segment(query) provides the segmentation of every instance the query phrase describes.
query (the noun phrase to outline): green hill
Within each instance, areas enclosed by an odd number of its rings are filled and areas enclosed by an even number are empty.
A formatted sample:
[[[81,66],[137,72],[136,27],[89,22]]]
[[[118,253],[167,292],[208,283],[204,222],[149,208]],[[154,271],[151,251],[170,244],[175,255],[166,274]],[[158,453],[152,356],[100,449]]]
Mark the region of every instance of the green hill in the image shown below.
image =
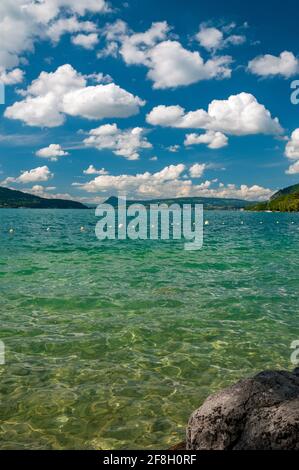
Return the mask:
[[[262,202],[254,205],[247,208],[248,210],[259,211],[264,211],[266,210],[284,212],[299,212],[299,184],[297,184],[280,190],[271,197],[269,201]]]
[[[203,197],[181,197],[179,198],[158,199],[146,200],[127,200],[127,205],[136,204],[141,204],[147,207],[151,204],[159,204],[163,203],[169,205],[173,204],[177,204],[181,206],[184,204],[203,204],[205,210],[238,210],[243,209],[253,204],[253,202],[236,199],[217,198]],[[104,202],[115,207],[118,205],[118,197],[112,196]]]
[[[0,187],[0,208],[28,208],[51,209],[87,209],[87,207],[79,202],[75,201],[59,199],[49,199],[43,198],[19,191],[8,189],[9,188]]]
[[[290,186],[280,190],[273,195],[270,200],[272,200],[278,198],[278,197],[288,195],[295,194],[299,193],[299,184],[295,184],[295,185]]]

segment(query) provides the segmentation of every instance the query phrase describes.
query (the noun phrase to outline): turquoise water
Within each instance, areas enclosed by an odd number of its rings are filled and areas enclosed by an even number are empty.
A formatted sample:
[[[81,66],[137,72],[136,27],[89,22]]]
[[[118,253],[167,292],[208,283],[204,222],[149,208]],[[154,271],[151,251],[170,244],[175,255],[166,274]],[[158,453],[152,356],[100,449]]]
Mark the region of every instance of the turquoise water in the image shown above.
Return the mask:
[[[185,252],[181,242],[141,241],[98,242],[94,234],[96,219],[93,211],[0,210],[1,253],[0,260],[0,338],[6,344],[6,364],[0,367],[0,448],[5,449],[145,449],[166,448],[183,438],[185,426],[190,413],[201,404],[207,395],[247,375],[266,368],[292,368],[290,343],[299,338],[298,306],[299,234],[299,214],[244,213],[238,212],[205,212],[205,218],[211,222],[204,230],[204,248],[200,251]],[[16,230],[12,235],[8,233],[11,226]],[[86,226],[86,232],[80,232],[80,226]]]

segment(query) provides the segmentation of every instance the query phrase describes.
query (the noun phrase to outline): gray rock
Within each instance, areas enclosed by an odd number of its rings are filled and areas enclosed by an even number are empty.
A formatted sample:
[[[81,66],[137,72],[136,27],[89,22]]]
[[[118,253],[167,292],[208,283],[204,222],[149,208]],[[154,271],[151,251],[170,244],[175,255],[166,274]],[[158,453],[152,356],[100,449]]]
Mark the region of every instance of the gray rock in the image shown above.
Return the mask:
[[[292,372],[282,371],[264,371],[251,378],[245,379],[226,389],[209,397],[198,410],[191,415],[187,429],[187,440],[186,445],[188,450],[299,450],[299,367]]]

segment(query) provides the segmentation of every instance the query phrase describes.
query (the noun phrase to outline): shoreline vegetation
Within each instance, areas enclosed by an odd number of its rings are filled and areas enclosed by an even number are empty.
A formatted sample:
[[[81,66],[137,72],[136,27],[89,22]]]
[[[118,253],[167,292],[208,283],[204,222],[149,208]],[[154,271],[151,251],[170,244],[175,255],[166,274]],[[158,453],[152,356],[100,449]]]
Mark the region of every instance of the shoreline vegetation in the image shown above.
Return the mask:
[[[185,197],[144,200],[127,200],[126,205],[139,204],[148,207],[152,204],[165,204],[169,205],[176,204],[181,207],[185,204],[193,205],[198,204],[202,204],[205,210],[238,210],[273,212],[299,212],[299,184],[297,184],[278,191],[271,197],[269,201],[257,202],[231,198],[195,197]],[[6,208],[10,209],[14,208],[51,209],[92,209],[97,206],[92,204],[86,205],[78,201],[59,199],[50,199],[44,198],[20,191],[6,188],[0,186],[0,208]],[[114,207],[118,206],[118,197],[112,196],[103,202]]]
[[[260,211],[283,212],[299,212],[299,184],[297,184],[278,191],[271,197],[269,201],[261,202],[253,205],[246,208],[246,210],[253,211]]]
[[[77,201],[68,200],[60,199],[50,199],[44,198],[27,193],[23,192],[2,187],[0,187],[0,208],[14,209],[19,208],[46,209],[88,209],[87,206]]]
[[[148,208],[154,204],[165,204],[168,206],[175,204],[181,207],[185,204],[189,205],[202,204],[205,210],[243,210],[253,204],[255,202],[238,199],[230,198],[197,197],[179,197],[175,198],[166,198],[143,200],[126,200],[127,207],[133,204],[138,205],[142,205]],[[118,207],[118,197],[112,196],[106,200],[104,204],[109,204],[114,207]]]
[[[91,204],[85,205],[77,201],[58,199],[49,199],[40,197],[27,193],[2,187],[0,187],[0,208],[11,208],[56,209],[92,209],[96,207],[96,204]],[[148,207],[152,204],[165,204],[169,205],[176,204],[181,207],[185,204],[194,205],[203,203],[205,210],[242,210],[255,203],[252,201],[247,201],[239,199],[227,198],[195,197],[180,197],[178,198],[165,198],[146,200],[127,200],[127,206],[134,204],[139,204]],[[103,202],[114,207],[118,207],[118,197],[112,196]]]

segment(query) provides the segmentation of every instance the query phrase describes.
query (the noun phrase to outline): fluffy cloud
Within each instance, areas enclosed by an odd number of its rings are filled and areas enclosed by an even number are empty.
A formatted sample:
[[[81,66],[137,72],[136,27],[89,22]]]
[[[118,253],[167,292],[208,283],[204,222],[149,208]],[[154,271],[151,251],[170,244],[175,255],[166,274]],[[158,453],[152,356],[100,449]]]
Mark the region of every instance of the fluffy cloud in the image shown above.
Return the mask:
[[[110,37],[112,36],[114,39],[120,41],[121,45],[120,48],[120,52],[126,64],[131,65],[150,65],[150,58],[149,56],[152,49],[160,42],[165,40],[170,29],[166,21],[153,23],[152,25],[145,33],[134,33],[130,34],[125,23],[118,23],[114,26],[112,26],[112,31],[109,31]]]
[[[182,107],[178,106],[165,106],[161,105],[154,108],[147,116],[147,123],[154,125],[159,125],[165,127],[188,128],[198,128],[233,135],[268,134],[280,134],[282,129],[277,118],[272,118],[270,113],[263,105],[258,102],[254,96],[248,93],[243,92],[239,94],[230,96],[227,100],[213,100],[208,107],[208,111],[200,109],[186,113]]]
[[[41,149],[36,152],[36,156],[49,159],[52,161],[57,161],[59,157],[65,156],[69,155],[69,153],[63,150],[61,146],[58,144],[50,144],[49,146]]]
[[[286,157],[292,160],[299,160],[299,127],[292,132],[291,137],[287,143],[286,145],[285,152]]]
[[[205,144],[211,149],[216,149],[221,148],[227,145],[228,143],[228,138],[222,133],[218,131],[217,132],[213,131],[207,131],[206,133],[202,134],[197,134],[193,133],[191,134],[187,134],[185,140],[184,145],[187,146],[201,144]]]
[[[231,75],[231,70],[229,66],[231,62],[230,56],[214,57],[204,62],[198,51],[192,52],[186,49],[177,41],[164,41],[155,46],[150,53],[150,69],[147,76],[154,82],[153,88],[157,89],[174,88],[180,86],[192,84],[202,80],[206,80],[214,78],[229,78]]]
[[[107,74],[99,73],[95,73],[97,72],[86,75],[84,75],[84,79],[85,78],[92,81],[96,83],[101,83],[105,84],[113,82],[113,80],[111,76]]]
[[[55,199],[74,200],[78,200],[81,198],[77,198],[73,196],[68,193],[51,193],[57,188],[55,187],[47,187],[40,185],[35,185],[31,188],[22,188],[22,192],[24,192],[36,196],[48,199]]]
[[[39,32],[38,25],[35,24],[34,19],[21,5],[28,6],[29,1],[17,0],[13,2],[9,0],[2,0],[0,3],[0,64],[5,69],[10,69],[17,66],[20,62],[19,55],[29,50],[33,50],[34,38]]]
[[[247,185],[242,185],[239,187],[233,184],[224,185],[220,183],[218,188],[213,189],[209,189],[202,192],[202,196],[213,197],[234,198],[252,201],[259,201],[268,200],[271,196],[273,194],[273,190],[256,185],[249,186]]]
[[[24,171],[22,172],[20,176],[16,178],[12,177],[9,177],[0,184],[6,185],[12,183],[29,184],[27,183],[43,182],[47,181],[52,178],[54,174],[50,172],[49,168],[46,166],[41,166],[43,167],[38,167],[30,170]]]
[[[19,65],[27,52],[32,52],[36,41],[42,39],[51,38],[58,38],[65,32],[74,32],[78,31],[78,26],[76,27],[75,22],[79,23],[75,16],[84,16],[87,12],[98,13],[104,13],[109,10],[106,0],[44,0],[38,2],[34,0],[1,0],[0,5],[0,64],[5,70],[9,70]],[[88,27],[85,21],[85,25],[81,23],[80,31],[84,30]],[[62,19],[62,23],[58,22]]]
[[[184,109],[179,106],[170,106],[160,105],[153,108],[151,112],[147,115],[146,120],[149,124],[154,125],[158,125],[164,127],[184,127],[183,125]]]
[[[197,164],[192,165],[189,170],[189,173],[192,178],[200,178],[203,174],[206,168],[206,164],[201,164],[195,163]]]
[[[11,119],[17,119],[21,120],[30,126],[51,127],[59,126],[64,123],[65,117],[63,112],[62,101],[64,96],[71,91],[86,87],[86,79],[68,64],[65,64],[52,73],[42,72],[37,79],[32,81],[31,85],[23,92],[25,99],[15,103],[6,109],[5,116]]]
[[[286,173],[291,175],[292,174],[298,174],[299,172],[299,160],[294,163],[295,164],[290,165],[290,166],[286,172]]]
[[[30,189],[33,191],[37,191],[35,192],[42,191],[52,191],[56,189],[57,188],[53,186],[51,187],[47,187],[39,185],[35,185]]]
[[[37,2],[30,0],[22,0],[22,4],[26,6],[26,10],[38,21],[43,23],[47,23],[58,15],[63,9],[70,13],[75,14],[82,16],[89,12],[94,13],[104,13],[109,11],[108,3],[104,0],[76,0],[76,3],[72,0],[44,0],[41,2]]]
[[[22,101],[16,103],[5,110],[4,116],[10,119],[14,119],[23,121],[26,124],[30,126],[45,127],[56,127],[61,125],[64,123],[65,119],[64,115],[59,110],[57,97],[54,94],[50,93],[40,97],[29,97]]]
[[[99,40],[98,36],[96,33],[92,33],[87,35],[85,34],[79,34],[73,37],[72,39],[72,43],[76,45],[80,46],[86,49],[93,49],[98,42]]]
[[[27,188],[22,191],[36,196],[48,198],[51,198],[55,195],[51,195],[47,193],[53,191],[57,188],[55,187],[48,187],[40,185],[34,185],[32,188],[29,189]]]
[[[170,165],[155,173],[146,172],[141,174],[131,175],[124,174],[116,176],[112,175],[101,175],[86,183],[82,184],[74,183],[77,186],[89,193],[110,194],[114,194],[118,192],[126,192],[129,197],[144,199],[155,197],[159,198],[166,197],[195,196],[218,197],[230,197],[256,201],[268,199],[274,193],[270,189],[264,188],[257,185],[250,186],[242,185],[238,187],[232,184],[226,186],[222,184],[215,186],[216,181],[206,181],[199,184],[194,184],[191,179],[185,179],[184,175],[187,167],[183,164]],[[205,168],[203,164],[194,164],[189,170],[190,176],[196,178],[201,176]]]
[[[214,50],[221,49],[230,45],[238,45],[242,44],[246,41],[246,37],[243,35],[238,35],[234,34],[226,37],[223,31],[219,29],[214,27],[210,27],[201,23],[199,32],[195,36],[201,46],[208,50]]]
[[[209,50],[212,49],[216,49],[220,48],[221,45],[223,40],[223,32],[218,29],[214,27],[204,27],[203,24],[200,28],[199,32],[197,33],[196,38],[199,42],[201,46]]]
[[[41,72],[38,78],[32,81],[31,85],[27,89],[24,93],[25,95],[38,96],[44,96],[51,92],[52,93],[60,98],[64,96],[67,92],[83,88],[86,86],[86,79],[79,73],[69,64],[65,64],[65,65],[58,67],[55,72]]]
[[[153,23],[151,27],[143,33],[138,33],[130,32],[126,24],[122,21],[118,21],[106,29],[105,34],[108,45],[101,55],[116,55],[118,50],[126,64],[131,65],[145,65],[148,69],[147,77],[154,82],[153,87],[157,89],[175,88],[179,86],[185,86],[203,80],[215,78],[225,78],[230,77],[231,73],[230,65],[232,61],[231,56],[212,57],[205,62],[198,51],[190,51],[184,48],[179,41],[169,39],[170,26],[165,22],[161,22]]]
[[[288,174],[295,174],[299,173],[299,128],[297,129],[296,129],[292,132],[291,137],[288,141],[286,145],[285,151],[285,155],[288,159],[292,160],[296,160],[289,168],[286,172]]]
[[[284,51],[278,57],[268,54],[257,57],[248,63],[248,70],[252,73],[262,77],[280,75],[286,78],[288,78],[294,75],[299,72],[299,62],[292,52]]]
[[[95,119],[95,120],[107,118],[124,118],[138,114],[140,106],[144,106],[145,102],[123,89],[113,83],[105,85],[90,86],[79,90],[72,91],[64,95],[63,100],[63,108],[64,112],[72,116],[80,116],[91,120]]]
[[[108,171],[107,171],[103,168],[99,170],[96,169],[93,165],[89,165],[89,167],[85,170],[83,172],[84,174],[89,175],[107,175],[108,173]]]
[[[179,151],[180,147],[180,145],[176,144],[174,145],[170,145],[172,146],[167,147],[167,150],[172,153],[177,153]]]
[[[120,130],[116,124],[107,124],[91,130],[88,137],[84,140],[84,144],[90,147],[94,147],[100,150],[108,149],[113,151],[114,154],[125,157],[129,160],[135,160],[139,158],[139,152],[141,149],[152,148],[152,146],[144,136],[144,129],[137,127],[127,130]]]
[[[82,32],[89,33],[95,33],[97,30],[97,26],[93,22],[89,21],[79,21],[75,15],[71,17],[58,19],[56,22],[52,23],[47,31],[47,34],[52,41],[56,43],[60,40],[61,36],[67,33],[71,34],[76,33]]]
[[[34,169],[28,171],[24,171],[17,179],[16,182],[25,184],[29,183],[38,182],[43,182],[47,181],[53,177],[53,172],[52,174],[47,166],[42,166],[44,167],[38,167]]]
[[[81,189],[91,193],[104,192],[110,191],[112,194],[118,191],[124,191],[133,196],[138,196],[143,198],[152,197],[158,197],[162,194],[168,194],[170,197],[178,194],[183,195],[188,193],[191,181],[181,181],[179,178],[185,170],[185,165],[181,164],[176,165],[171,165],[166,167],[160,171],[155,173],[146,172],[142,174],[132,175],[124,175],[114,176],[110,175],[98,176],[93,180],[85,184],[81,185]]]
[[[139,107],[145,105],[142,100],[123,89],[113,83],[88,86],[86,78],[75,70],[71,65],[65,64],[52,73],[42,72],[37,79],[33,81],[29,87],[21,93],[26,97],[23,100],[15,103],[6,109],[5,114],[6,118],[21,120],[30,126],[47,127],[56,127],[64,123],[65,119],[65,115],[77,116],[84,117],[88,119],[99,119],[115,117],[126,117],[134,115],[139,112]]]
[[[21,69],[17,68],[14,69],[8,72],[2,69],[2,71],[0,68],[0,82],[1,82],[5,85],[12,85],[17,84],[22,82],[24,78],[24,73]]]

